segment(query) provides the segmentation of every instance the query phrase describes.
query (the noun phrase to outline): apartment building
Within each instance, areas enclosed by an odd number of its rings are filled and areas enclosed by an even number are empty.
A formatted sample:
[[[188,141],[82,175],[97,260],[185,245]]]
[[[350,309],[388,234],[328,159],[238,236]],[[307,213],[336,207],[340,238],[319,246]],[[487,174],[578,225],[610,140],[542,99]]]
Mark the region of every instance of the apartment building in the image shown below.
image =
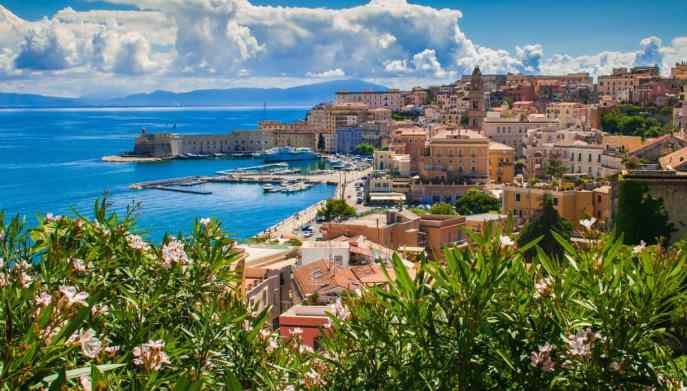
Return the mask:
[[[533,129],[545,127],[554,128],[560,127],[557,119],[549,119],[542,115],[528,115],[520,113],[514,113],[510,111],[504,112],[490,111],[484,120],[482,128],[482,134],[499,143],[507,145],[514,149],[516,157],[523,157],[527,133],[528,129]]]
[[[335,101],[337,105],[342,104],[350,104],[352,103],[363,104],[372,109],[381,108],[385,108],[394,111],[400,111],[402,107],[402,93],[398,90],[392,90],[388,91],[376,91],[354,92],[337,92]]]

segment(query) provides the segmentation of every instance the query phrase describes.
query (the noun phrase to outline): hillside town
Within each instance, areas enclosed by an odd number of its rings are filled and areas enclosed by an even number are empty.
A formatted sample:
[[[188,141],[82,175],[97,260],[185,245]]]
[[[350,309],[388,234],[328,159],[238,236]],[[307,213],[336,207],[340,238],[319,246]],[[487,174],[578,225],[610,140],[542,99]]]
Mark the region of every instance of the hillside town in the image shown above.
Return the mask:
[[[501,238],[509,244],[541,213],[548,198],[559,217],[569,225],[572,240],[584,241],[586,227],[609,231],[615,228],[619,205],[618,194],[624,183],[645,185],[647,196],[661,200],[671,228],[666,243],[682,238],[687,232],[687,213],[684,206],[687,189],[687,63],[677,63],[668,77],[661,77],[658,67],[619,68],[595,81],[587,73],[558,76],[482,75],[479,69],[450,85],[399,91],[340,91],[333,102],[314,106],[303,121],[289,123],[262,121],[258,130],[228,134],[226,140],[190,140],[191,152],[255,152],[274,147],[307,148],[328,156],[372,153],[372,166],[337,192],[337,199],[316,206],[321,209],[283,230],[260,236],[242,248],[245,265],[243,289],[250,306],[258,311],[271,307],[270,320],[284,338],[299,334],[304,345],[317,350],[320,331],[325,330],[341,296],[371,286],[383,286],[395,277],[389,261],[398,253],[411,276],[417,272],[420,258],[443,260],[443,249],[470,246],[470,232],[490,232],[495,227],[512,226],[512,237]],[[155,145],[157,135],[143,134],[136,143],[139,151],[168,150]]]

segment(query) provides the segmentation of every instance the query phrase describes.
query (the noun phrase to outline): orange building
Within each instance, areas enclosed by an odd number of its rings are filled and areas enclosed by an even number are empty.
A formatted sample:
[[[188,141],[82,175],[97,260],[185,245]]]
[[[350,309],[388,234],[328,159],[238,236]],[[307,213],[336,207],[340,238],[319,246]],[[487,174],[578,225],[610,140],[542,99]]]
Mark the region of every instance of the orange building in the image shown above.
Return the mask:
[[[505,186],[503,194],[503,213],[512,214],[519,222],[524,222],[534,217],[541,209],[544,197],[547,193],[553,198],[555,207],[561,217],[569,221],[574,226],[579,226],[579,220],[594,217],[604,225],[609,226],[612,216],[612,195],[610,186],[601,186],[592,190],[583,190],[579,189],[569,190],[561,190],[533,187]]]
[[[490,142],[488,151],[489,161],[489,178],[491,182],[498,183],[512,183],[514,175],[514,169],[515,149],[507,145],[495,142]]]
[[[282,337],[287,340],[295,337],[301,339],[301,344],[310,348],[316,351],[320,349],[319,339],[323,331],[328,329],[331,322],[329,315],[335,313],[334,305],[295,305],[285,312],[279,317],[279,330]]]
[[[389,148],[390,151],[398,155],[409,155],[410,159],[410,171],[414,173],[418,172],[418,166],[420,158],[424,154],[428,136],[427,130],[419,127],[406,127],[396,129],[392,133],[392,139]]]

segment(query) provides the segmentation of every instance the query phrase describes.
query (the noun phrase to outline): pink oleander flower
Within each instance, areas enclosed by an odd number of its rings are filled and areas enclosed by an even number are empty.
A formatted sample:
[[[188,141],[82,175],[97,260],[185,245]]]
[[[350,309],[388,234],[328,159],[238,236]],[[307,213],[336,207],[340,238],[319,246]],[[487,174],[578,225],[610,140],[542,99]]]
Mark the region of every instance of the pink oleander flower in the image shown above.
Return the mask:
[[[27,271],[32,269],[32,266],[27,261],[23,260],[20,261],[15,264],[15,269],[18,271]]]
[[[4,260],[1,256],[0,259],[0,268],[4,268]],[[0,240],[2,240],[1,238]]]
[[[146,251],[150,250],[150,245],[146,242],[139,236],[134,234],[127,234],[126,237],[127,242],[130,248],[134,250],[141,251]]]
[[[60,215],[54,215],[51,213],[47,213],[45,217],[45,221],[46,223],[55,222],[59,222],[62,220],[62,216]]]
[[[95,337],[95,332],[92,328],[85,331],[82,331],[79,336],[79,341],[81,348],[82,353],[87,357],[92,358],[96,358],[102,349],[102,344],[100,340]]]
[[[550,353],[551,355],[552,347],[548,342],[544,346],[539,346],[538,351],[531,352],[530,356],[531,364],[536,367],[541,367],[544,372],[552,372],[555,368],[555,364],[551,358]]]
[[[582,225],[585,229],[589,231],[596,222],[597,220],[593,217],[589,219],[583,219],[579,221],[580,225]]]
[[[92,389],[91,379],[90,376],[88,376],[84,375],[79,378],[80,379],[80,383],[85,391],[91,391]]]
[[[338,318],[342,320],[347,320],[350,316],[350,312],[344,304],[340,298],[337,298],[335,304],[334,311],[334,315]]]
[[[594,333],[590,328],[587,328],[580,330],[575,334],[568,335],[565,342],[568,346],[568,353],[573,356],[586,359],[591,357],[591,351],[595,342],[602,337],[599,333]]]
[[[28,288],[33,280],[33,278],[28,274],[21,270],[19,274],[18,280],[21,287],[24,288]]]
[[[310,346],[301,344],[298,349],[300,354],[306,353],[304,352],[312,353],[313,351],[313,350]]]
[[[268,329],[265,328],[260,331],[260,336],[265,339],[270,338],[272,335],[272,331]]]
[[[290,334],[293,336],[299,336],[303,334],[303,329],[298,327],[290,329]]]
[[[9,278],[7,275],[7,274],[0,272],[0,288],[3,288],[9,285]]]
[[[199,223],[207,228],[207,226],[211,223],[211,219],[209,218],[201,218],[199,221]]]
[[[184,244],[176,239],[173,239],[162,247],[162,257],[163,259],[162,266],[167,269],[171,268],[175,263],[180,265],[185,266],[191,263],[189,258],[184,249]]]
[[[285,391],[295,391],[295,386],[293,385],[287,385],[284,390]]]
[[[278,343],[274,338],[270,338],[267,346],[266,349],[267,352],[270,353],[277,349],[278,347]]]
[[[109,314],[109,306],[105,304],[98,304],[91,307],[91,312],[92,316],[96,317],[101,315],[105,315]]]
[[[62,294],[62,299],[65,303],[66,307],[70,307],[76,304],[85,306],[87,304],[86,300],[89,295],[85,292],[77,292],[76,288],[72,286],[64,286],[59,289]]]
[[[47,292],[43,292],[36,296],[34,300],[36,304],[37,305],[41,307],[46,307],[50,304],[52,300],[52,296],[48,293]]]
[[[516,243],[508,236],[506,235],[501,235],[500,238],[500,244],[502,248],[511,247]]]
[[[77,273],[83,273],[87,271],[87,268],[85,263],[82,259],[76,258],[72,258],[71,261],[71,269]]]
[[[552,284],[553,282],[550,277],[544,277],[536,282],[534,286],[536,291],[535,296],[537,298],[550,296],[552,289]]]
[[[163,350],[165,344],[160,340],[153,340],[138,346],[134,348],[133,352],[135,365],[144,367],[146,372],[153,370],[154,371],[159,371],[164,364],[170,364],[170,361],[167,355]]]
[[[319,383],[320,379],[320,375],[313,369],[310,370],[310,371],[306,373],[306,378],[312,382],[315,383]]]
[[[633,247],[633,253],[635,254],[639,254],[643,252],[646,247],[646,243],[642,240],[639,245]]]
[[[119,352],[120,348],[119,346],[109,346],[104,349],[104,350],[107,355],[111,357],[115,356],[118,352]]]

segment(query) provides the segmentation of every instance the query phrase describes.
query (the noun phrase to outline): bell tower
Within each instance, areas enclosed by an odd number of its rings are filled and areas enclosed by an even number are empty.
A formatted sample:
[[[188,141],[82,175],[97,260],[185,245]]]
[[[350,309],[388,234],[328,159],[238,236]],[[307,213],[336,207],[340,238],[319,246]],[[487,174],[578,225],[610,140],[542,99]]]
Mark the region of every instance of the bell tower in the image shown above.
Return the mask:
[[[481,132],[482,124],[483,120],[486,115],[485,101],[484,96],[482,76],[480,69],[477,66],[473,71],[468,92],[469,108],[467,112],[468,122],[468,128],[476,131]]]

